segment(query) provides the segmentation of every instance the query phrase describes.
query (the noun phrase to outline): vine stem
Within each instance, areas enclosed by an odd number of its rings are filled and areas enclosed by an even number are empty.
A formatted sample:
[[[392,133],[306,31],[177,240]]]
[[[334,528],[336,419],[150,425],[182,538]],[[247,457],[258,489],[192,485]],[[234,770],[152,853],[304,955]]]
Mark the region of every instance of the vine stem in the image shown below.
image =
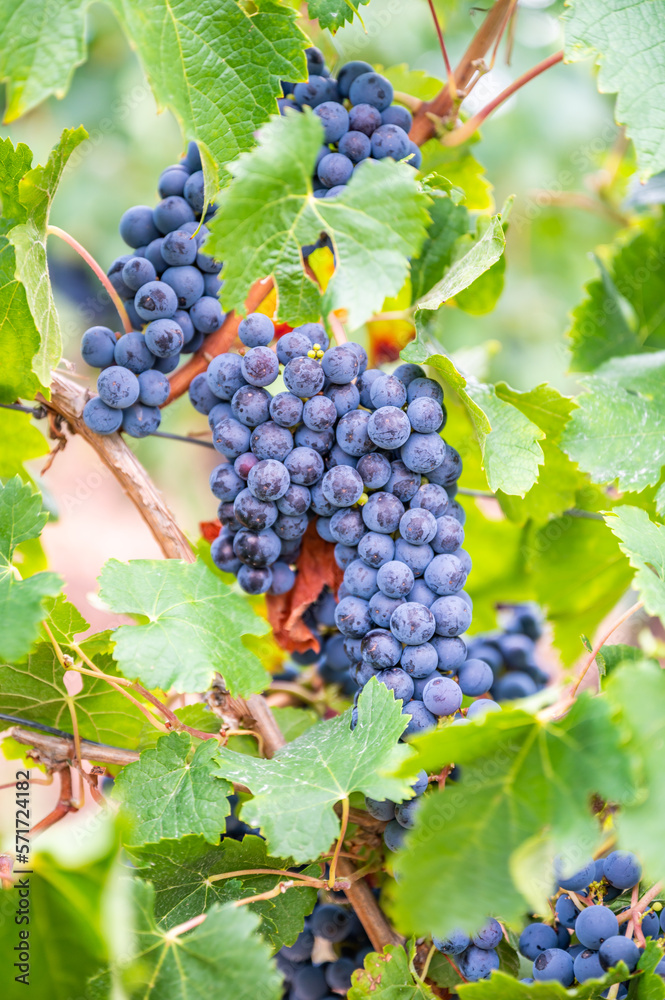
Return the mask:
[[[617,915],[618,924],[620,924],[632,919],[634,914],[643,913],[654,899],[661,893],[664,884],[663,881],[659,881],[649,890],[645,894],[635,907],[632,907],[624,913]]]
[[[334,334],[335,340],[337,345],[348,343],[348,339],[342,323],[338,316],[333,311],[329,315],[329,322]]]
[[[472,81],[479,73],[485,55],[502,31],[506,14],[514,0],[496,0],[473,37],[454,73],[457,91],[467,92]],[[456,102],[452,99],[448,82],[431,101],[422,103],[416,112],[409,137],[419,146],[436,135],[437,122],[448,117],[456,106]]]
[[[132,332],[133,327],[123,302],[104,271],[99,264],[85,248],[73,237],[67,232],[56,226],[48,225],[46,234],[57,236],[65,242],[76,251],[89,266],[103,285],[110,297],[119,315],[126,333]]]
[[[484,107],[458,128],[446,134],[442,139],[443,145],[451,147],[460,145],[471,137],[489,115],[517,91],[529,82],[559,62],[563,61],[565,53],[561,50],[542,61],[519,77]]]
[[[324,888],[328,884],[323,880],[285,870],[275,869],[250,869],[223,873],[207,877],[207,881],[212,882],[249,875],[281,875],[286,876],[290,879],[299,880],[307,884],[317,888]]]
[[[435,952],[436,952],[436,948],[433,944],[430,948],[421,971],[420,974],[420,978],[423,982],[426,980],[430,964]]]
[[[455,79],[449,59],[441,26],[434,4],[433,0],[428,0],[428,4],[431,12],[445,65],[452,101],[456,101],[457,95]]]
[[[617,619],[610,626],[596,643],[586,660],[571,690],[571,698],[575,697],[582,681],[595,660],[602,647],[610,636],[616,631],[617,628],[644,606],[644,601],[640,600],[633,605]]]
[[[30,830],[29,834],[31,838],[35,837],[58,822],[70,812],[78,811],[78,807],[73,800],[71,769],[66,765],[60,767],[58,771],[60,783],[60,792],[57,804],[53,810]]]
[[[341,800],[342,814],[340,832],[329,869],[328,888],[332,889],[335,883],[336,870],[339,857],[348,826],[349,816],[349,801],[346,796]]]

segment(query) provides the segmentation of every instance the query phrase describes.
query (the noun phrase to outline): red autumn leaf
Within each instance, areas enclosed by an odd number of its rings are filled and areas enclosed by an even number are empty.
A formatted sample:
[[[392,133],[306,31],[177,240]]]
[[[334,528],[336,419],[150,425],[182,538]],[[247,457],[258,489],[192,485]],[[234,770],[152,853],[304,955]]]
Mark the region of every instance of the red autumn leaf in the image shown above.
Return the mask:
[[[319,641],[304,622],[302,617],[307,608],[317,600],[326,585],[335,593],[344,575],[335,562],[333,545],[321,539],[316,530],[316,523],[312,520],[304,537],[301,552],[296,564],[297,572],[295,585],[288,593],[276,596],[267,595],[267,605],[268,619],[273,628],[275,639],[281,648],[290,652],[304,652],[310,649],[318,651]]]
[[[212,521],[200,522],[199,527],[203,538],[207,541],[211,543],[217,538],[221,530],[221,523],[216,519]]]

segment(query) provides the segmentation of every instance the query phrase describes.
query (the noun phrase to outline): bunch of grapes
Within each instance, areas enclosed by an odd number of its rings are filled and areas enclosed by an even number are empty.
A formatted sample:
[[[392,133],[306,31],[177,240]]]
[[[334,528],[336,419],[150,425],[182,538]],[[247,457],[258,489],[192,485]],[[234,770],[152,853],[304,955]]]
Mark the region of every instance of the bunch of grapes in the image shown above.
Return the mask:
[[[468,656],[486,662],[492,670],[493,682],[490,693],[496,702],[517,700],[535,694],[548,683],[548,673],[538,664],[536,643],[543,633],[543,617],[539,607],[531,602],[504,608],[501,617],[502,629],[494,632],[478,634],[468,640]]]
[[[166,168],[160,176],[158,188],[161,200],[156,207],[134,206],[125,212],[120,222],[120,234],[133,251],[116,259],[108,270],[108,278],[123,301],[134,330],[119,337],[106,326],[94,326],[83,333],[81,355],[89,365],[102,369],[97,382],[98,395],[87,403],[82,417],[95,433],[109,434],[121,429],[133,437],[144,437],[158,430],[161,417],[160,409],[171,392],[167,375],[177,367],[181,354],[198,351],[207,335],[218,329],[225,318],[217,297],[223,283],[218,276],[223,266],[201,250],[209,231],[200,221],[205,206],[204,185],[200,156],[195,143],[191,143],[182,162]],[[205,211],[205,221],[214,214],[214,206]]]
[[[305,921],[305,927],[292,946],[283,946],[276,956],[276,963],[285,980],[285,998],[292,1000],[335,1000],[335,995],[346,994],[351,985],[351,975],[355,969],[362,968],[365,957],[373,950],[359,920],[349,907],[334,903],[318,902],[312,913]]]
[[[641,956],[645,939],[662,937],[665,930],[664,910],[659,914],[652,908],[646,908],[633,918],[633,925],[637,924],[634,937],[627,934],[631,907],[630,892],[641,883],[642,870],[639,861],[631,852],[615,851],[596,861],[590,859],[576,872],[564,877],[560,858],[554,863],[559,892],[553,901],[555,917],[551,923],[535,922],[526,926],[519,939],[519,949],[522,955],[533,962],[532,976],[522,982],[555,980],[565,987],[591,979],[602,978],[608,970],[623,962],[630,972],[634,971]],[[628,996],[627,983],[619,985],[618,998]],[[654,971],[665,977],[665,958]]]
[[[290,109],[297,112],[309,106],[321,120],[324,130],[324,142],[317,157],[313,179],[314,197],[333,197],[343,190],[358,165],[368,158],[377,160],[389,157],[395,160],[404,160],[418,170],[422,159],[420,149],[408,136],[413,120],[407,108],[393,103],[393,87],[387,79],[374,71],[370,64],[358,60],[343,64],[334,80],[330,75],[319,48],[311,47],[306,51],[309,77],[306,83],[282,83],[283,97],[277,101],[282,115]]]

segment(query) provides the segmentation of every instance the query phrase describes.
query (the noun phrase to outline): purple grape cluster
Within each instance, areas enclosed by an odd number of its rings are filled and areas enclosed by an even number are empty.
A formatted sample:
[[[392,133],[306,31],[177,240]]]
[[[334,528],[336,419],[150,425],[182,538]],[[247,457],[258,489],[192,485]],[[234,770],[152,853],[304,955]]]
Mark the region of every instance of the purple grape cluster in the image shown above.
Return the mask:
[[[350,988],[352,972],[363,966],[365,957],[373,950],[366,934],[353,910],[346,906],[327,902],[317,902],[312,914],[306,918],[304,929],[292,945],[282,947],[275,956],[276,964],[284,979],[284,998],[290,1000],[333,1000],[340,995],[345,995]],[[332,953],[335,957],[321,961],[315,958],[316,939],[324,945],[327,956]],[[333,892],[334,897],[343,895]]]
[[[389,157],[395,160],[404,160],[418,170],[422,159],[420,149],[409,137],[412,121],[411,113],[404,107],[393,103],[393,87],[385,77],[375,72],[369,63],[356,60],[343,64],[333,79],[318,48],[312,47],[306,50],[309,77],[305,83],[282,83],[283,97],[277,101],[282,115],[289,110],[300,112],[306,107],[312,108],[324,127],[324,142],[317,157],[313,179],[314,197],[329,198],[339,194],[349,181],[356,167],[367,159],[377,160]]]
[[[168,167],[160,175],[158,189],[161,200],[156,207],[134,206],[125,212],[120,222],[120,234],[133,251],[115,259],[108,272],[109,280],[123,301],[134,329],[118,338],[108,327],[96,326],[85,331],[80,352],[88,365],[102,369],[97,382],[98,395],[88,402],[83,413],[84,422],[96,433],[108,434],[121,430],[139,439],[157,431],[161,418],[160,408],[167,400],[170,389],[167,375],[177,367],[182,354],[197,352],[207,335],[218,329],[224,318],[218,298],[223,282],[219,276],[223,266],[201,250],[209,231],[200,220],[209,221],[216,209],[211,205],[203,216],[205,201],[201,160],[196,143],[190,143],[183,161]]]
[[[630,972],[634,972],[645,945],[626,936],[631,890],[640,883],[642,872],[641,864],[634,854],[624,851],[615,851],[596,861],[590,858],[577,870],[564,876],[566,867],[559,857],[555,861],[557,892],[553,900],[555,917],[551,923],[533,922],[526,926],[519,939],[519,950],[523,956],[533,962],[532,976],[521,982],[557,981],[567,988],[591,979],[601,979],[608,970],[623,962]],[[665,910],[660,915],[650,908],[641,913],[641,937],[658,939],[665,931]],[[628,996],[628,982],[620,984],[617,997]],[[665,979],[665,958],[654,970]]]

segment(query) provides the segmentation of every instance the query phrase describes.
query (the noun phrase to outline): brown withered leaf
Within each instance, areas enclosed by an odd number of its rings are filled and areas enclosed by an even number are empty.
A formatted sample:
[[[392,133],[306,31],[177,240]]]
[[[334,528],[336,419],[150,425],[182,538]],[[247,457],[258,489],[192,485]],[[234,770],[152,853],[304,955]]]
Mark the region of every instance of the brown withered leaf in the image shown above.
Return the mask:
[[[301,553],[296,564],[297,572],[295,585],[290,592],[277,596],[267,595],[267,607],[268,619],[273,629],[275,638],[280,647],[290,652],[304,652],[310,649],[315,650],[319,649],[319,641],[304,622],[302,616],[309,606],[317,600],[326,585],[335,593],[342,581],[343,574],[335,562],[333,545],[323,540],[316,531],[316,523],[314,519],[309,525],[302,544]]]
[[[200,522],[199,527],[202,537],[211,544],[218,536],[222,527],[218,519],[211,521]]]

